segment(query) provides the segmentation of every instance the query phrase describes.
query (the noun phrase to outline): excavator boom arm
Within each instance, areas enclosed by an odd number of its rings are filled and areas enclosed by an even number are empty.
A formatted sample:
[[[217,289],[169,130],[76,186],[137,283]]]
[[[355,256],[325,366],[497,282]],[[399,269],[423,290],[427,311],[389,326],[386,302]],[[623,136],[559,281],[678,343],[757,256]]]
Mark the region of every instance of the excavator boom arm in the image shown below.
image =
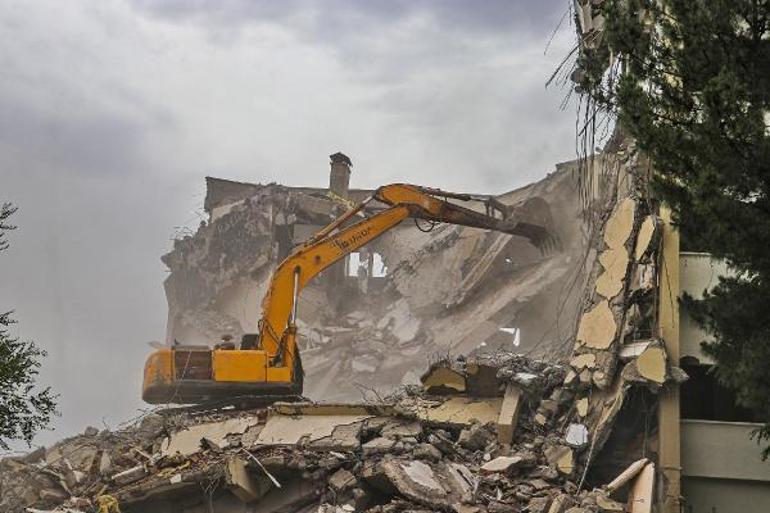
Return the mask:
[[[263,301],[258,337],[249,336],[240,347],[177,346],[159,349],[149,356],[145,365],[143,398],[154,405],[169,402],[204,402],[209,400],[236,397],[261,398],[302,394],[303,378],[296,342],[296,319],[299,294],[311,279],[339,260],[385,233],[408,217],[499,231],[527,237],[537,246],[547,237],[547,207],[536,202],[513,208],[490,199],[401,184],[382,186],[367,200],[352,208],[291,253],[274,271]],[[458,205],[460,201],[484,201],[486,214]],[[365,211],[369,202],[376,202],[382,209]],[[260,346],[254,347],[255,337]]]
[[[470,196],[456,194],[404,184],[392,184],[381,187],[368,199],[347,212],[317,234],[287,257],[275,270],[262,304],[262,315],[260,323],[260,345],[271,358],[281,358],[282,365],[291,366],[296,356],[295,331],[294,324],[298,299],[301,291],[312,278],[339,260],[380,236],[408,217],[495,230],[520,235],[517,226],[508,220],[481,213],[450,202],[449,198],[457,200],[472,200]],[[342,225],[365,208],[372,199],[389,206],[385,209],[346,227]]]

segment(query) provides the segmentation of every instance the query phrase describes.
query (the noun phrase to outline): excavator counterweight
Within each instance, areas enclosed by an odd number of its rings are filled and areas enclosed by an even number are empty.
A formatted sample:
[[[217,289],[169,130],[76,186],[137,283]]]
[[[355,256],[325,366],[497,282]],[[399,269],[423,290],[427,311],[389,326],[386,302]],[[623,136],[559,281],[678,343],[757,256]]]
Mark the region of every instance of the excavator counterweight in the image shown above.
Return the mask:
[[[226,400],[239,397],[260,398],[284,398],[301,395],[303,386],[303,372],[296,341],[296,321],[299,294],[310,280],[325,269],[383,234],[407,218],[412,218],[499,231],[529,238],[536,246],[543,247],[551,240],[547,219],[540,215],[528,216],[525,209],[511,209],[494,200],[405,184],[392,184],[378,188],[371,197],[352,208],[296,249],[278,265],[273,274],[263,300],[258,334],[244,335],[239,348],[179,345],[158,349],[147,358],[144,371],[143,399],[150,404],[176,403],[181,404],[198,404],[214,400]],[[463,201],[485,201],[486,214],[458,204]],[[359,218],[372,201],[383,204],[385,208]]]

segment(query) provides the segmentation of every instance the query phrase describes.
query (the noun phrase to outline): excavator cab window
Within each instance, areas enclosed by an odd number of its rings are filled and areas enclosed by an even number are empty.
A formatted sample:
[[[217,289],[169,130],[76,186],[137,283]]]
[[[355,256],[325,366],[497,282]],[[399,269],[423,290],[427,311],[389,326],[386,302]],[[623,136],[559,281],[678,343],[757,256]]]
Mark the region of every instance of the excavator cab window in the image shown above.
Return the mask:
[[[241,349],[244,350],[256,349],[258,345],[259,335],[255,333],[251,333],[242,335],[241,344]]]
[[[174,355],[175,360],[174,365],[177,380],[209,380],[213,378],[212,355],[209,346],[192,347],[190,346],[176,348]]]

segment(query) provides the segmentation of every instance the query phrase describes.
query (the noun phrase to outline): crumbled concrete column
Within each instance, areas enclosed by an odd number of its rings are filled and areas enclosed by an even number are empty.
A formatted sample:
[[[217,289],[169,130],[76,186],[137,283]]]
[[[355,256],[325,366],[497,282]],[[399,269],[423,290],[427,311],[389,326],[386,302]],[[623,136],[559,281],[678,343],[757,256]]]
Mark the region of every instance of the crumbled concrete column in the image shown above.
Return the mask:
[[[235,457],[228,460],[225,470],[225,479],[227,486],[231,492],[244,502],[250,502],[258,499],[268,492],[272,486],[267,479],[262,480],[252,475],[248,470],[246,466],[246,461],[240,457]]]
[[[497,424],[498,438],[499,443],[510,445],[513,440],[513,436],[516,428],[521,402],[522,391],[514,384],[509,384],[506,389]]]
[[[617,203],[604,228],[602,241],[605,247],[601,251],[597,262],[598,275],[587,297],[591,302],[579,321],[575,350],[575,357],[571,363],[573,370],[580,378],[580,385],[583,389],[593,385],[600,389],[606,389],[611,385],[616,367],[616,347],[621,338],[625,308],[623,301],[626,295],[631,259],[629,255],[636,241],[633,237],[636,222],[637,202],[628,196]]]
[[[659,218],[654,215],[648,215],[642,222],[638,231],[634,254],[635,260],[640,263],[649,256],[656,244],[655,243],[659,240],[661,223]]]
[[[651,513],[653,505],[653,489],[655,477],[655,464],[649,461],[640,472],[630,490],[627,505],[627,510],[631,513]]]

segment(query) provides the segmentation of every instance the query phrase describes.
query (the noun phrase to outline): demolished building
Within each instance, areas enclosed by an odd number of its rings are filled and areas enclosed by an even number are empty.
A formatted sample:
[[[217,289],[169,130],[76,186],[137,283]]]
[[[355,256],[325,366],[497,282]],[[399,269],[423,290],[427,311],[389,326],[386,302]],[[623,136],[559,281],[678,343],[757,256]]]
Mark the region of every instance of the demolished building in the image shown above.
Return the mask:
[[[592,180],[579,179],[577,163],[565,163],[542,181],[495,198],[506,206],[535,198],[546,208],[556,234],[554,245],[545,253],[514,236],[446,226],[401,226],[309,286],[298,308],[307,394],[318,402],[280,403],[261,408],[160,408],[116,432],[89,430],[82,435],[0,464],[0,509],[11,512],[38,511],[278,512],[283,511],[528,511],[532,512],[651,511],[679,490],[660,470],[664,398],[685,378],[665,341],[672,311],[659,292],[666,289],[666,223],[645,191],[645,172],[633,145],[615,139],[604,154],[593,159]],[[171,271],[165,286],[169,302],[168,342],[210,343],[254,330],[259,298],[271,268],[286,252],[370,191],[348,190],[351,161],[338,153],[332,157],[331,190],[248,184],[208,178],[206,209],[210,217],[195,234],[179,240],[164,259]]]
[[[575,191],[575,163],[566,163],[544,181],[492,198],[506,209],[524,205],[549,221],[554,243],[544,252],[524,237],[459,226],[427,224],[423,221],[406,221],[314,279],[299,298],[298,332],[305,373],[306,393],[311,399],[349,400],[361,397],[360,383],[382,391],[404,384],[414,384],[432,357],[513,348],[534,356],[570,354],[568,343],[577,318],[580,298],[595,254],[588,251],[592,222]],[[205,207],[210,217],[195,234],[176,241],[173,251],[162,258],[171,271],[165,285],[169,308],[167,343],[210,344],[225,337],[236,340],[257,329],[259,306],[273,268],[295,247],[373,191],[349,189],[350,159],[333,155],[329,190],[238,183],[208,177]],[[479,209],[493,197],[477,195]]]

